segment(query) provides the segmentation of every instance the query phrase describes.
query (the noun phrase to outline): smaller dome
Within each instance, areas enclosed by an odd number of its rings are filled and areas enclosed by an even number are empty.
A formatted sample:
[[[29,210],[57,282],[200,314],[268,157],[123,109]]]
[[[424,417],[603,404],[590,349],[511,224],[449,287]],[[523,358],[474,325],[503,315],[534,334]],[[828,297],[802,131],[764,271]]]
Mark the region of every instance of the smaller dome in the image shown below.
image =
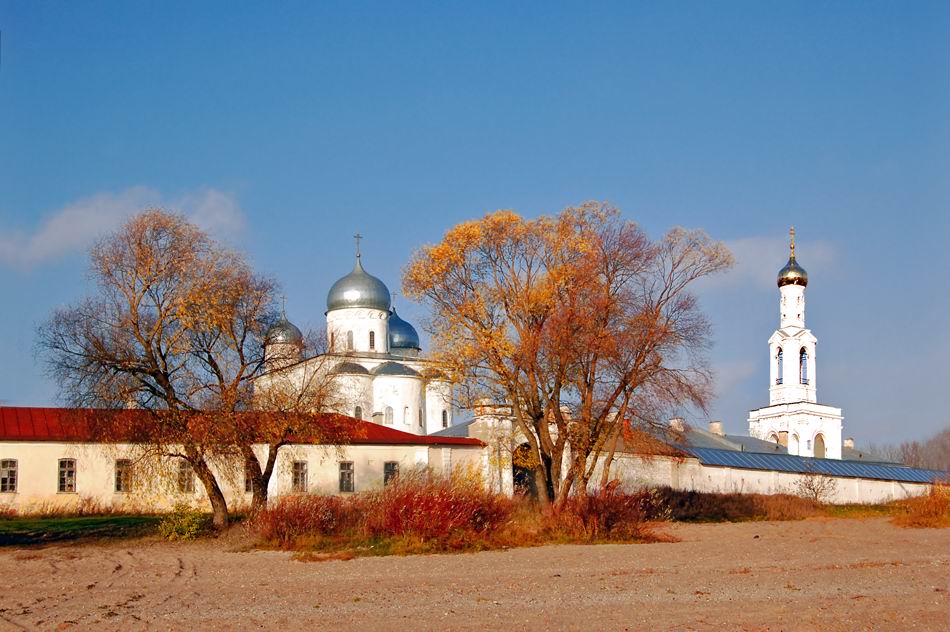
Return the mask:
[[[778,287],[782,287],[786,285],[796,285],[807,286],[808,282],[808,277],[807,273],[797,262],[793,254],[785,266],[778,272],[777,283]]]
[[[303,341],[303,336],[300,330],[294,325],[287,320],[285,315],[282,315],[280,320],[270,327],[265,334],[265,345],[276,344],[289,344],[300,345]]]
[[[345,374],[368,375],[370,372],[363,366],[353,362],[342,362],[335,366],[331,371],[332,374]]]
[[[394,376],[415,377],[419,377],[419,373],[413,369],[401,363],[389,361],[382,364],[373,369],[372,373],[377,376]]]
[[[795,231],[793,227],[790,230],[790,256],[786,265],[778,272],[777,283],[778,287],[782,287],[786,285],[800,285],[804,287],[808,285],[808,276],[806,271],[797,263],[795,255]]]
[[[388,321],[389,335],[389,343],[390,349],[410,349],[421,350],[420,343],[418,334],[414,327],[406,321],[400,318],[396,312],[394,307],[390,313],[390,317]]]

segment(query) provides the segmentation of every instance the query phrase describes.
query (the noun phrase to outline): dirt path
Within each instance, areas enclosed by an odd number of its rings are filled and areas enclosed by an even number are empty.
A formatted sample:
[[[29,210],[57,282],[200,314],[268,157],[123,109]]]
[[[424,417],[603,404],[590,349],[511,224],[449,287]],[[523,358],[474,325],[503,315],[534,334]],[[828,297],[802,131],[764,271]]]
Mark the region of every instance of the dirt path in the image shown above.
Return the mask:
[[[58,546],[41,549],[8,549],[0,552],[0,629],[189,629],[199,631],[234,629],[431,630],[614,629],[772,629],[776,630],[861,629],[950,629],[950,530],[899,530],[883,520],[812,520],[801,522],[698,525],[677,525],[668,529],[684,540],[678,544],[559,546],[464,555],[373,558],[317,563],[297,562],[278,552],[233,552],[220,542],[180,545],[157,543]]]

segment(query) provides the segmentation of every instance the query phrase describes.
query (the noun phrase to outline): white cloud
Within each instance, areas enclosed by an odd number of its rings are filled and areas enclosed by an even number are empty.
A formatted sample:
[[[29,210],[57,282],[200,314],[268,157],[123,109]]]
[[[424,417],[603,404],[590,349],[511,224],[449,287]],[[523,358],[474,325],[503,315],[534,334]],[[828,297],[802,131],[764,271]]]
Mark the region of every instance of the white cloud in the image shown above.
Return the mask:
[[[703,289],[740,287],[741,286],[774,289],[777,272],[788,258],[788,242],[786,238],[774,237],[748,237],[725,242],[735,257],[735,266],[724,274],[710,277],[702,280],[701,285]],[[833,265],[836,253],[830,243],[823,241],[809,241],[796,245],[796,256],[801,265],[810,272],[819,272]]]
[[[129,216],[149,208],[163,208],[180,212],[206,230],[222,237],[236,236],[243,229],[244,221],[234,196],[212,188],[189,193],[175,198],[167,198],[154,188],[137,186],[114,193],[110,192],[99,193],[73,202],[49,215],[34,230],[11,230],[0,227],[0,262],[21,267],[31,267],[87,248],[97,237],[115,228]]]

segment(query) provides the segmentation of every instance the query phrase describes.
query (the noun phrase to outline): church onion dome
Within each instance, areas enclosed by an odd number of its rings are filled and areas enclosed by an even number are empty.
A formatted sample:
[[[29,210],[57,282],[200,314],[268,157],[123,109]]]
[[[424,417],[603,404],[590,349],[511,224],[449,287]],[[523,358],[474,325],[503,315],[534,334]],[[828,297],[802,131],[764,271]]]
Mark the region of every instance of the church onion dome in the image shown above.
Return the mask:
[[[790,231],[791,240],[790,245],[790,256],[788,262],[778,273],[777,282],[778,287],[782,287],[786,285],[800,285],[804,287],[808,285],[808,276],[806,271],[797,263],[795,255],[795,244],[794,240],[795,234],[794,227]]]
[[[371,372],[376,376],[391,376],[414,377],[419,377],[419,373],[413,369],[401,363],[389,361],[379,365]]]
[[[389,334],[389,345],[390,349],[408,349],[421,350],[420,343],[418,334],[414,327],[409,323],[398,316],[394,307],[392,308],[388,322]]]
[[[335,282],[328,293],[327,302],[327,311],[349,308],[370,308],[389,312],[391,305],[391,298],[389,290],[382,281],[366,272],[362,266],[360,257],[357,255],[357,261],[352,272]]]
[[[363,366],[353,362],[342,362],[335,366],[331,371],[332,374],[339,375],[347,374],[354,375],[369,375],[369,371]]]
[[[269,328],[265,335],[265,345],[276,344],[286,344],[301,345],[303,342],[303,336],[300,330],[286,319],[286,316],[282,314],[281,319]]]

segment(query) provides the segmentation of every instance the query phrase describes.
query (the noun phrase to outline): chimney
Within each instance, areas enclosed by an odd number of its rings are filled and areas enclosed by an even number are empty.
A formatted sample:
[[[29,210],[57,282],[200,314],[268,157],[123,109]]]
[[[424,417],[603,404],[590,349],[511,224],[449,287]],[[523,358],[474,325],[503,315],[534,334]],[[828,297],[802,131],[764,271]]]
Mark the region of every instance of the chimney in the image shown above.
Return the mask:
[[[848,437],[843,440],[843,447],[846,448],[854,449],[854,441],[853,437]]]
[[[723,428],[722,421],[709,421],[709,432],[716,435],[723,436],[725,435]]]
[[[681,433],[685,431],[685,424],[684,419],[676,417],[678,418],[671,418],[668,423],[670,427],[673,431]]]

